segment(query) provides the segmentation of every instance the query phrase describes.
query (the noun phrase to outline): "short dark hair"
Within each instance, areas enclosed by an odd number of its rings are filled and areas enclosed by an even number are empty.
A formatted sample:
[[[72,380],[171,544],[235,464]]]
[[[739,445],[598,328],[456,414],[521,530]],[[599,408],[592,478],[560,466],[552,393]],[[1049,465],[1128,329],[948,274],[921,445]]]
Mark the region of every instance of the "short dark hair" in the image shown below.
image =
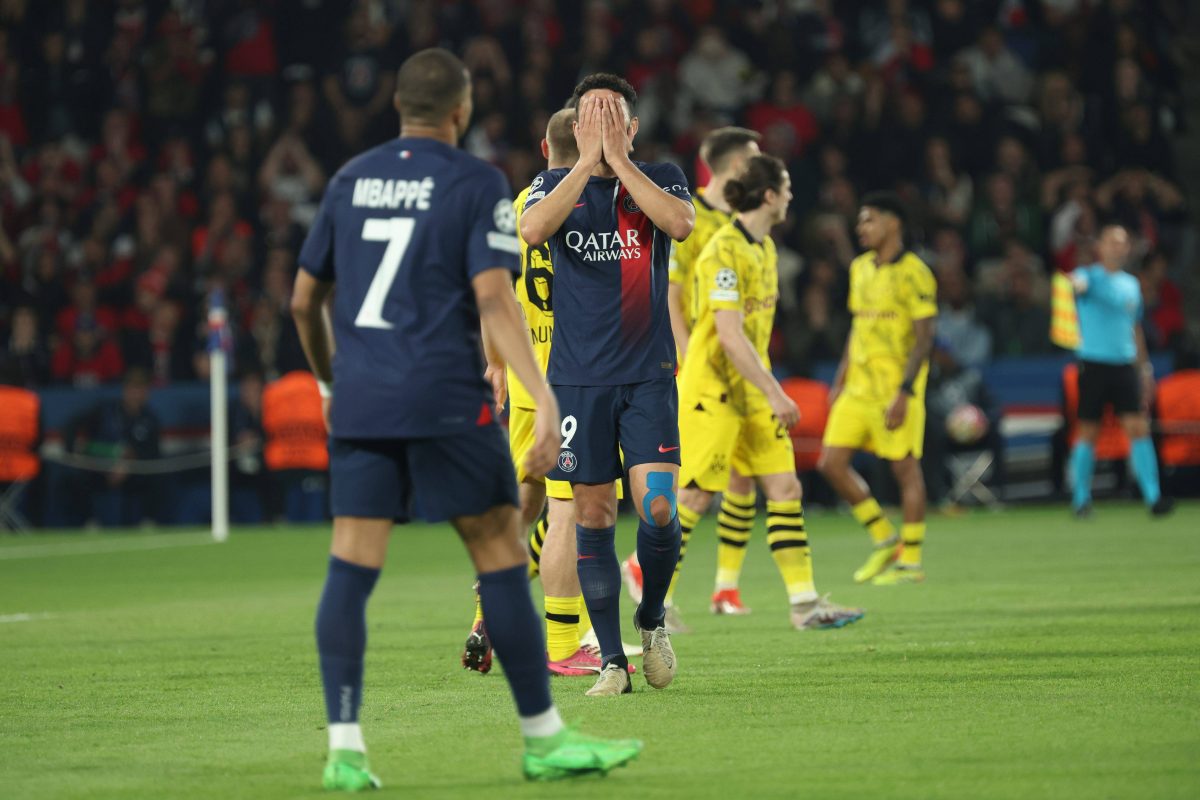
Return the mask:
[[[754,211],[765,203],[765,192],[769,190],[782,191],[786,166],[783,161],[776,157],[768,155],[755,155],[747,160],[745,168],[737,177],[727,182],[724,189],[725,199],[734,210],[740,212]]]
[[[396,90],[396,101],[402,120],[419,120],[432,123],[440,123],[461,103],[470,83],[469,73],[464,63],[451,52],[441,48],[429,48],[415,53],[404,62],[397,73]]]
[[[907,231],[907,214],[904,205],[896,193],[889,191],[874,191],[864,196],[860,204],[861,207],[870,208],[890,214],[896,217],[900,222],[905,231]]]
[[[578,83],[567,103],[568,108],[577,109],[582,96],[591,90],[604,89],[613,91],[621,95],[625,100],[631,117],[634,116],[634,110],[637,99],[637,93],[630,83],[616,74],[603,72],[590,75]]]
[[[901,228],[901,239],[904,247],[909,248],[913,246],[908,217],[905,206],[897,193],[890,191],[874,191],[865,195],[860,202],[860,208],[871,208],[892,215],[899,221]]]
[[[704,139],[700,149],[700,156],[713,172],[720,172],[725,165],[728,156],[752,143],[761,142],[762,136],[758,132],[740,127],[730,126],[717,129],[709,133]]]

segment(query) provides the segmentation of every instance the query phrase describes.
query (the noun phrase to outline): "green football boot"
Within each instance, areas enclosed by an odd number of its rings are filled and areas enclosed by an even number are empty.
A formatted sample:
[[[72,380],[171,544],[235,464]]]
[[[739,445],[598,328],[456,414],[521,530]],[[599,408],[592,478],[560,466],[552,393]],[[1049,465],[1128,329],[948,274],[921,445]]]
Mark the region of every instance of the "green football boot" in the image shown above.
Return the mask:
[[[864,583],[871,580],[882,573],[892,565],[899,557],[902,547],[897,536],[875,547],[866,562],[854,573],[853,578],[856,583]]]
[[[523,772],[527,780],[549,781],[593,774],[605,775],[609,770],[627,763],[637,757],[643,747],[642,741],[630,739],[601,739],[585,735],[568,728],[551,737],[526,739],[526,751],[523,757]]]
[[[331,750],[324,770],[322,783],[325,789],[353,792],[381,788],[382,784],[379,778],[370,772],[365,753],[352,750]]]

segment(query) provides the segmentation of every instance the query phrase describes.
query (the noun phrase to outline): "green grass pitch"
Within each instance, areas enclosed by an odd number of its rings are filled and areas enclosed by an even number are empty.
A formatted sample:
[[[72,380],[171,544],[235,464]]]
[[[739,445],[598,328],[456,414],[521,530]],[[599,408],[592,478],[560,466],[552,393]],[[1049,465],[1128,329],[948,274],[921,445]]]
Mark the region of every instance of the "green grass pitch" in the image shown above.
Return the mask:
[[[503,678],[463,672],[456,661],[472,610],[468,562],[451,530],[437,525],[397,529],[387,569],[372,601],[363,723],[374,766],[385,782],[384,796],[434,798],[544,797],[1081,798],[1195,798],[1200,790],[1200,509],[1187,504],[1169,520],[1152,522],[1138,506],[1101,504],[1092,522],[1076,523],[1062,507],[931,519],[926,559],[930,580],[920,587],[855,587],[848,576],[866,553],[867,539],[845,515],[813,515],[809,522],[820,590],[869,610],[864,621],[838,632],[790,631],[781,584],[765,547],[760,516],[742,584],[749,618],[714,618],[706,611],[716,552],[711,516],[694,535],[677,602],[695,633],[674,637],[681,670],[672,688],[654,692],[637,676],[634,695],[603,700],[583,697],[588,679],[555,679],[552,689],[565,717],[590,732],[642,737],[648,745],[639,761],[606,777],[569,785],[525,785],[518,772],[519,738]],[[0,798],[317,798],[326,741],[311,626],[323,575],[328,535],[326,528],[237,530],[224,546],[199,533],[53,534],[0,538]],[[631,546],[634,526],[626,519],[620,529],[622,553]]]

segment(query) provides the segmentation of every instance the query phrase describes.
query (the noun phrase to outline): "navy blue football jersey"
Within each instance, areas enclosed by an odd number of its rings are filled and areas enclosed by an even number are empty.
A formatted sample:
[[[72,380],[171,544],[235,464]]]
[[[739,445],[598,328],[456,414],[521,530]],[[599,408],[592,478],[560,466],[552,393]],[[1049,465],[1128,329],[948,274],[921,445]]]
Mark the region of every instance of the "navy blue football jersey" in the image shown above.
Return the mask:
[[[667,307],[668,265],[672,239],[653,224],[617,179],[592,177],[564,224],[549,240],[551,260],[555,267],[555,330],[547,374],[551,384],[582,386],[618,385],[673,378],[676,353]],[[645,175],[670,194],[690,203],[689,187],[681,170],[673,164],[634,162]],[[529,208],[550,193],[570,170],[556,169],[541,172],[534,181],[524,207]]]
[[[491,391],[485,380],[478,314],[470,279],[493,267],[519,272],[519,248],[510,188],[501,171],[460,150],[427,138],[398,138],[350,160],[331,180],[300,255],[300,266],[321,281],[336,281],[333,311],[335,341],[332,434],[341,438],[404,438],[448,435],[490,420]]]

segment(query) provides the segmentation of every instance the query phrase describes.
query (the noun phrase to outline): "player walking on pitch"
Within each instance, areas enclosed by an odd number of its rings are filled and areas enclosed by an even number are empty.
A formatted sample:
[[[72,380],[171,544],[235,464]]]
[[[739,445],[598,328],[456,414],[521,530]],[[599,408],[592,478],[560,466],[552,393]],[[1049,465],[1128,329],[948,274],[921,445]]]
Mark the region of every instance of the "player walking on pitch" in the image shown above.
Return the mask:
[[[674,336],[681,364],[685,359],[696,317],[695,299],[696,285],[695,264],[702,250],[715,233],[732,219],[733,210],[724,199],[724,186],[744,169],[747,159],[759,153],[760,133],[740,127],[723,127],[709,133],[701,144],[700,156],[711,172],[710,181],[692,196],[697,218],[692,234],[673,248],[669,266],[668,304]],[[747,543],[754,523],[756,504],[754,481],[733,471],[723,495],[718,520],[718,574],[711,607],[713,613],[738,615],[750,612],[741,602],[738,583]],[[666,598],[666,627],[671,634],[688,632],[673,602],[692,529],[681,520],[681,552]],[[622,574],[636,602],[641,600],[641,570],[634,553],[622,563]]]
[[[584,643],[584,637],[593,637],[577,574],[573,503],[570,484],[527,473],[523,465],[534,440],[536,411],[535,400],[512,369],[507,369],[507,393],[510,404],[508,431],[514,467],[516,471],[524,528],[533,527],[529,540],[531,577],[540,573],[544,591],[548,672],[561,676],[595,676],[602,668],[595,642]],[[515,288],[537,361],[544,374],[549,357],[553,333],[553,265],[547,246],[531,247],[521,240],[521,273]],[[541,148],[550,168],[570,167],[578,158],[573,129],[575,110],[561,109],[550,118]],[[477,593],[476,615],[461,658],[465,667],[485,674],[491,667],[491,649]],[[495,354],[489,353],[489,373],[495,389],[498,407],[503,405],[506,369]],[[525,188],[513,204],[518,222],[530,189]]]
[[[556,399],[539,374],[512,291],[518,248],[508,185],[500,171],[456,149],[472,110],[470,77],[463,63],[446,50],[428,49],[411,56],[399,70],[395,102],[402,119],[401,136],[348,162],[331,180],[301,254],[292,307],[304,349],[322,389],[331,437],[331,494],[334,523],[328,574],[316,617],[316,636],[329,724],[329,757],[322,780],[326,788],[353,791],[380,786],[368,766],[358,716],[362,693],[367,602],[382,569],[393,521],[407,519],[410,502],[417,501],[428,520],[451,520],[475,565],[493,646],[504,667],[525,737],[524,774],[530,779],[551,779],[607,770],[637,756],[641,742],[596,740],[565,729],[550,696],[541,628],[529,594],[526,550],[519,531],[516,485],[505,436],[493,419],[491,393],[484,379],[479,333],[481,323],[492,345],[514,369],[536,398],[535,442],[525,465],[530,473],[544,473],[554,460],[558,419]],[[332,328],[324,305],[332,293]]]
[[[736,216],[709,240],[695,266],[695,321],[680,377],[682,467],[679,515],[683,528],[692,529],[712,503],[713,495],[729,485],[731,465],[741,475],[757,478],[767,498],[769,548],[787,588],[793,626],[799,629],[842,627],[863,617],[863,610],[839,607],[817,596],[792,445],[788,430],[799,420],[799,410],[770,372],[768,349],[778,296],[777,254],[769,230],[785,218],[791,198],[790,179],[782,160],[760,154],[749,159],[741,175],[724,186],[725,199]]]
[[[1078,353],[1078,436],[1069,458],[1073,487],[1072,508],[1077,517],[1091,516],[1091,488],[1095,458],[1095,446],[1105,405],[1111,403],[1131,442],[1130,461],[1144,501],[1155,518],[1171,512],[1174,500],[1161,494],[1156,453],[1150,436],[1147,410],[1154,391],[1154,379],[1140,322],[1144,310],[1139,280],[1123,270],[1131,251],[1129,232],[1117,223],[1102,228],[1097,245],[1099,263],[1075,269],[1070,276],[1076,292],[1081,341]]]
[[[923,448],[926,380],[936,321],[936,283],[930,269],[907,248],[903,206],[892,193],[873,193],[863,199],[856,229],[865,252],[851,263],[848,307],[853,317],[850,335],[831,391],[832,405],[827,423],[819,469],[840,496],[851,505],[854,518],[867,529],[876,547],[864,565],[854,573],[854,581],[881,584],[917,583],[925,579],[920,555],[925,532],[926,492],[919,461]],[[901,490],[903,522],[900,538],[859,474],[849,465],[854,450],[866,450],[889,462]]]
[[[560,454],[549,478],[571,482],[576,506],[577,564],[582,591],[600,644],[603,668],[591,695],[618,695],[632,690],[621,642],[619,608],[621,577],[614,544],[616,513],[615,483],[627,467],[633,504],[639,516],[638,553],[644,576],[644,596],[633,617],[643,643],[643,672],[649,685],[662,689],[674,679],[677,663],[664,623],[664,600],[678,556],[680,532],[676,506],[679,456],[674,346],[666,304],[667,264],[671,240],[683,240],[691,233],[695,216],[684,176],[675,165],[635,163],[628,157],[639,122],[632,114],[637,95],[625,80],[602,72],[581,81],[568,104],[578,112],[575,130],[580,157],[571,169],[546,170],[534,180],[520,224],[521,235],[531,247],[548,241],[555,270],[555,333],[547,375],[563,407]]]

